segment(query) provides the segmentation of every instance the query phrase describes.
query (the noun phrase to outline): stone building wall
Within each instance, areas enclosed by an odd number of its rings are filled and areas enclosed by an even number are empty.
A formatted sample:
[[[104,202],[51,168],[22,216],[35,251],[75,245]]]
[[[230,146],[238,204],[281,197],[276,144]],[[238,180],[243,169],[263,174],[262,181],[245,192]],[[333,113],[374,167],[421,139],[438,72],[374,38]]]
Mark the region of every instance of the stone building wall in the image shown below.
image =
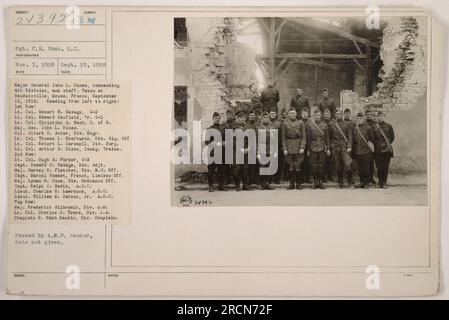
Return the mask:
[[[216,18],[187,18],[187,26],[189,38],[190,61],[192,76],[192,82],[189,91],[193,96],[193,120],[201,120],[204,127],[208,126],[211,122],[211,115],[216,111],[220,112],[227,107],[228,96],[228,92],[225,85],[225,78],[226,74],[224,53],[226,44],[223,31],[226,26],[223,18],[218,17]],[[187,107],[192,108],[192,106]]]
[[[384,65],[380,75],[383,81],[379,86],[378,94],[384,105],[387,110],[409,110],[422,95],[426,93],[427,75],[427,17],[408,17],[404,18],[396,17],[387,18],[387,25],[384,31],[383,42],[380,55]]]

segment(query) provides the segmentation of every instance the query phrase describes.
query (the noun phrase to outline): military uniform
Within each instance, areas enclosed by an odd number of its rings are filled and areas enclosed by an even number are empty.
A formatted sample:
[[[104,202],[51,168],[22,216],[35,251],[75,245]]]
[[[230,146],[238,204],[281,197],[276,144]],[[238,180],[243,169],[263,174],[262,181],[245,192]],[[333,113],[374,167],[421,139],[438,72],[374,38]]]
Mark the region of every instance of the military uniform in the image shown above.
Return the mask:
[[[237,140],[234,136],[233,147],[233,162],[231,166],[231,170],[234,180],[236,191],[240,191],[240,182],[244,183],[243,184],[243,189],[247,191],[247,172],[248,156],[243,154],[243,159],[244,159],[243,163],[237,163],[237,153],[241,154],[242,152],[237,145]],[[239,129],[244,132],[246,129],[245,124],[241,124],[236,121],[233,127],[234,131]],[[244,149],[248,148],[248,143],[245,138],[245,141],[243,147]]]
[[[225,145],[224,147],[223,158],[223,165],[224,163],[223,171],[224,181],[225,185],[230,184],[233,179],[233,163],[226,163],[225,159],[226,149],[231,147]],[[226,134],[226,130],[231,130],[233,131],[236,127],[236,123],[234,119],[227,119],[222,125],[222,129],[224,133],[224,137],[226,137],[225,132]],[[231,152],[235,152],[235,148],[232,149]]]
[[[373,151],[367,143],[369,142],[374,143],[374,134],[372,129],[366,122],[361,125],[357,125],[357,124],[353,126],[353,154],[357,164],[360,180],[360,187],[364,187],[369,184],[370,164],[372,160],[372,153]]]
[[[336,107],[334,100],[328,97],[323,97],[321,101],[318,104],[318,106],[323,114],[325,109],[329,109],[331,113],[332,117],[335,113]]]
[[[329,149],[329,134],[328,125],[323,121],[315,122],[309,121],[307,129],[307,144],[310,155],[309,155],[311,170],[314,177],[314,183],[313,188],[325,188],[322,184],[324,169],[326,158],[326,154]]]
[[[258,163],[250,163],[247,161],[245,161],[244,168],[244,172],[243,174],[244,180],[243,182],[244,186],[249,186],[252,184],[257,184],[259,175],[258,173],[259,169],[258,167]],[[258,126],[261,125],[255,121],[248,121],[245,125],[243,131],[249,130],[253,131],[257,139],[258,130]],[[257,145],[249,144],[247,146],[248,149],[248,153],[254,152],[256,155],[257,149]]]
[[[205,134],[210,137],[208,141],[204,142],[209,146],[212,147],[210,152],[207,154],[209,155],[207,168],[208,170],[208,180],[209,190],[213,191],[215,176],[218,178],[219,190],[224,190],[224,165],[221,158],[221,163],[215,163],[213,158],[215,151],[216,144],[218,143],[222,144],[224,140],[224,131],[223,127],[219,124],[214,124],[206,130],[217,130],[220,134],[220,139],[217,141],[214,140],[214,136],[210,132]],[[221,146],[220,149],[223,150],[223,146]]]
[[[382,189],[386,185],[388,178],[388,174],[390,161],[393,156],[393,150],[391,144],[394,140],[395,136],[393,128],[391,124],[384,122],[382,122],[374,126],[374,133],[375,139],[374,146],[375,150],[374,157],[376,163],[378,179],[379,179],[379,185]]]
[[[285,159],[283,153],[284,152],[280,152],[282,145],[282,136],[281,129],[283,125],[283,121],[276,119],[270,119],[272,129],[277,130],[278,138],[278,150],[274,151],[279,154],[278,155],[278,167],[277,171],[274,176],[275,183],[280,183],[283,173],[285,169]]]
[[[303,95],[301,96],[297,96],[291,99],[291,101],[290,106],[295,109],[298,115],[298,117],[300,116],[302,109],[306,108],[310,113],[310,105],[308,97],[307,97]]]
[[[369,172],[369,182],[374,184],[376,183],[374,179],[374,167],[375,163],[374,158],[373,156],[370,163]],[[373,130],[377,123],[373,120],[371,119],[367,119],[366,122]]]
[[[300,120],[292,120],[288,119],[284,124],[282,128],[282,148],[284,152],[287,151],[286,162],[288,166],[290,184],[289,189],[294,189],[295,178],[296,180],[296,188],[299,189],[301,188],[301,179],[300,174],[302,162],[304,161],[304,153],[302,154],[299,153],[301,149],[305,152],[306,140],[306,129],[304,123]]]
[[[279,91],[275,88],[272,86],[270,86],[266,88],[261,92],[260,101],[262,104],[262,108],[264,112],[269,112],[272,108],[276,108],[277,111],[277,105],[280,99]]]
[[[255,93],[251,98],[251,103],[253,111],[254,110],[262,110],[262,103],[261,103],[259,94]]]
[[[333,177],[335,162],[334,158],[332,153],[329,155],[326,154],[326,157],[324,169],[324,181],[322,182],[333,181]],[[333,121],[329,119],[325,119],[321,120],[324,121],[327,125],[329,131]],[[330,135],[330,130],[329,133]]]
[[[262,123],[258,126],[258,130],[265,130],[265,141],[264,146],[260,144],[264,141],[258,141],[258,148],[257,153],[260,154],[265,153],[264,156],[270,156],[270,152],[274,153],[278,153],[278,150],[270,150],[271,144],[270,146],[271,134],[271,130],[276,129],[271,121],[267,124]],[[272,175],[261,175],[259,171],[259,189],[263,190],[264,189],[273,189],[270,185],[272,181]],[[270,164],[261,164],[259,161],[259,167],[268,167]],[[279,162],[278,167],[279,169]]]
[[[310,183],[310,160],[308,156],[304,157],[304,161],[302,165],[302,181],[305,183]],[[312,120],[308,119],[302,119],[306,129],[307,130],[309,123]],[[305,150],[308,150],[307,140],[306,142],[306,146]]]
[[[335,161],[337,174],[337,180],[340,187],[343,187],[343,178],[344,174],[350,172],[351,168],[352,159],[351,154],[347,152],[348,149],[352,149],[353,137],[352,125],[350,122],[340,119],[332,122],[329,129],[330,141],[331,152],[333,160]]]

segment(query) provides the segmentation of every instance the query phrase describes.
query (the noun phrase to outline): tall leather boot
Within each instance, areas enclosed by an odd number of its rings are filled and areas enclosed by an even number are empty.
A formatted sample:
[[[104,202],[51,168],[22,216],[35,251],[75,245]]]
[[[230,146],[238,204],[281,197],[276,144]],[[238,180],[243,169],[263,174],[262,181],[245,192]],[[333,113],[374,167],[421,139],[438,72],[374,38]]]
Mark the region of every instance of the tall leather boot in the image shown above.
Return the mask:
[[[344,185],[343,171],[340,171],[338,174],[338,178],[339,188],[342,189]]]
[[[241,191],[240,185],[240,181],[239,177],[235,177],[234,180],[235,178],[235,187],[236,191]]]
[[[347,181],[349,185],[353,185],[354,183],[352,172],[350,169],[347,173]]]
[[[312,188],[313,190],[317,189],[318,186],[317,177],[314,173],[313,178],[313,183]]]
[[[294,181],[295,181],[294,171],[289,171],[289,180],[290,184],[289,185],[288,190],[292,190],[295,189]]]
[[[319,182],[318,187],[321,189],[326,189],[324,185],[323,184],[323,180],[322,175],[319,175]]]
[[[301,185],[302,179],[302,175],[301,177],[300,171],[296,171],[295,174],[296,172],[296,190],[300,190],[302,189]]]

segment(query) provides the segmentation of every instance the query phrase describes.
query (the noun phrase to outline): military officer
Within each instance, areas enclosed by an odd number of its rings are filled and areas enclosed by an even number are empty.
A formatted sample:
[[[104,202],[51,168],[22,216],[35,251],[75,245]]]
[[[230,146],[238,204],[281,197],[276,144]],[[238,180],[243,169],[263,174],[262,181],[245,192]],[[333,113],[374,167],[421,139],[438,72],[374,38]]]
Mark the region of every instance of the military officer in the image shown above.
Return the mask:
[[[222,157],[220,163],[215,163],[215,160],[213,159],[215,148],[222,148],[224,139],[224,127],[220,125],[221,115],[217,112],[213,112],[213,124],[208,128],[206,132],[206,136],[210,138],[205,142],[211,149],[208,154],[209,156],[207,168],[208,170],[208,178],[209,192],[214,192],[214,179],[216,175],[218,178],[218,182],[219,190],[223,191],[225,190],[224,183],[224,165],[222,162]],[[208,130],[215,130],[220,133],[220,137],[217,141],[212,133]]]
[[[305,183],[310,183],[310,164],[309,157],[305,156],[304,159],[302,167],[302,182]],[[309,117],[310,111],[310,109],[304,108],[301,112],[301,116],[300,118],[303,122],[306,129],[310,120],[311,121]],[[306,146],[306,150],[308,150],[307,144]]]
[[[298,117],[299,116],[304,108],[306,108],[310,111],[310,105],[308,97],[304,95],[304,93],[303,89],[299,88],[298,88],[296,92],[296,96],[295,97],[291,99],[290,107],[294,107],[297,112]]]
[[[374,143],[374,134],[372,128],[364,120],[363,113],[358,113],[356,119],[355,125],[353,127],[353,154],[356,161],[359,173],[360,180],[360,184],[357,188],[368,188],[369,185],[370,165],[372,158],[372,154],[374,151],[374,147],[370,144]]]
[[[262,104],[260,100],[260,96],[259,93],[255,92],[252,96],[251,99],[251,103],[252,109],[257,110],[262,110]]]
[[[371,109],[367,109],[365,112],[366,123],[373,129],[376,124],[375,118],[375,114]],[[374,167],[375,163],[374,162],[374,157],[372,157],[371,160],[369,168],[369,184],[375,185],[377,183],[374,178]]]
[[[324,181],[322,182],[326,183],[328,181],[334,181],[333,179],[334,165],[334,161],[332,151],[329,157],[326,155],[325,167],[324,178],[323,176]],[[332,119],[333,117],[329,108],[325,108],[323,114],[323,120],[327,125],[330,130],[330,126],[333,121]]]
[[[257,158],[259,162],[259,167],[263,166],[264,167],[268,167],[269,164],[260,164],[260,156],[263,151],[265,156],[269,156],[270,152],[274,151],[274,156],[276,156],[278,152],[270,149],[270,140],[272,132],[275,128],[272,123],[270,119],[270,115],[267,111],[262,114],[262,119],[261,123],[258,127],[258,130],[262,130],[265,132],[266,136],[265,142],[261,141],[258,142]],[[259,190],[271,190],[275,189],[270,185],[273,176],[263,175],[259,173]],[[264,146],[260,145],[264,142]]]
[[[223,130],[223,132],[226,132],[226,130],[234,130],[236,125],[234,112],[228,109],[225,113],[225,120],[222,124]],[[233,168],[232,165],[226,163],[225,160],[225,153],[224,151],[223,157],[224,169],[223,167],[224,174],[223,172],[225,184],[226,185],[230,184],[233,179],[233,171],[232,173]],[[227,147],[225,143],[225,151]]]
[[[244,170],[245,170],[244,175],[245,179],[244,183],[248,188],[253,184],[257,184],[258,174],[258,163],[245,163]],[[251,109],[248,112],[248,118],[244,128],[244,131],[248,130],[253,131],[254,135],[257,137],[258,124],[256,120],[256,114],[255,110]],[[249,152],[257,147],[256,145],[249,144],[248,147]]]
[[[238,148],[236,138],[234,137],[232,154],[233,156],[233,162],[231,166],[232,170],[231,169],[235,184],[235,191],[241,191],[240,182],[244,183],[243,184],[243,190],[248,190],[246,176],[247,171],[245,167],[248,159],[246,155],[248,151],[248,145],[246,141],[245,142],[241,149]],[[236,118],[235,125],[233,126],[234,134],[236,130],[245,131],[246,113],[242,110],[236,111]],[[244,163],[237,163],[237,152],[243,154],[244,159]]]
[[[337,180],[339,188],[343,188],[344,178],[343,180],[344,175],[351,171],[352,158],[351,156],[353,137],[352,124],[348,121],[344,121],[342,115],[342,110],[336,110],[335,115],[335,120],[331,124],[329,129],[330,141],[331,152],[333,160],[335,161],[337,174]]]
[[[274,87],[274,82],[271,78],[268,83],[268,87],[266,88],[261,92],[260,101],[262,103],[262,107],[263,111],[270,112],[270,111],[273,107],[277,108],[277,105],[280,99],[279,91]]]
[[[318,106],[322,113],[323,114],[325,109],[327,108],[330,110],[331,114],[332,115],[333,115],[336,109],[336,105],[334,100],[333,99],[329,97],[329,93],[327,88],[323,88],[322,92],[322,96],[320,101],[318,104]]]
[[[322,119],[322,115],[320,110],[318,107],[314,112],[314,121],[309,121],[307,129],[307,144],[308,148],[307,155],[309,156],[310,164],[314,180],[312,189],[325,189],[324,185],[322,184],[324,172],[324,168],[326,157],[330,155],[329,144],[329,133],[328,126]]]
[[[349,185],[354,185],[353,175],[356,170],[356,162],[354,161],[352,161],[351,168],[352,169],[347,172],[347,180]],[[347,122],[352,128],[355,124],[355,123],[352,119],[352,114],[350,109],[348,108],[347,107],[344,111],[344,121]],[[351,152],[351,156],[352,158],[352,154]]]
[[[284,170],[285,163],[283,153],[278,151],[280,150],[282,143],[281,131],[282,123],[278,118],[277,109],[273,108],[270,111],[269,115],[272,128],[272,129],[277,131],[278,139],[278,149],[280,149],[275,151],[278,153],[278,168],[276,173],[273,178],[274,178],[274,183],[279,184],[280,184]]]
[[[281,111],[281,116],[280,120],[282,124],[283,123],[288,120],[288,113],[286,109],[287,108],[282,108]]]
[[[290,108],[288,115],[288,119],[282,127],[282,148],[288,166],[289,174],[289,180],[290,184],[288,188],[290,190],[295,189],[295,180],[296,182],[296,189],[301,190],[301,175],[300,177],[301,166],[304,159],[306,140],[306,131],[304,123],[300,120],[297,119],[296,109]]]
[[[392,125],[384,121],[385,115],[381,110],[378,114],[379,121],[374,127],[374,131],[375,141],[374,145],[375,149],[374,157],[376,164],[379,183],[379,188],[385,188],[388,178],[388,173],[389,169],[390,161],[393,156],[393,151],[392,144],[395,138],[394,130]]]

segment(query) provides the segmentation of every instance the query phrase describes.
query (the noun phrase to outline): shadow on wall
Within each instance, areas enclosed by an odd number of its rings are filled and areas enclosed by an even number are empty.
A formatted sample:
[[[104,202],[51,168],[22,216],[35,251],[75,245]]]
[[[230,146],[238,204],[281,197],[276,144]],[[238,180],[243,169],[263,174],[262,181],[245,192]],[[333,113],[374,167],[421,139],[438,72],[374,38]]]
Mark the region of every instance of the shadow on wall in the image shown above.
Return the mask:
[[[390,111],[386,117],[386,121],[391,123],[394,128],[396,138],[393,145],[395,155],[391,163],[391,172],[404,174],[423,173],[427,172],[427,110],[427,95],[425,94],[408,110]]]

